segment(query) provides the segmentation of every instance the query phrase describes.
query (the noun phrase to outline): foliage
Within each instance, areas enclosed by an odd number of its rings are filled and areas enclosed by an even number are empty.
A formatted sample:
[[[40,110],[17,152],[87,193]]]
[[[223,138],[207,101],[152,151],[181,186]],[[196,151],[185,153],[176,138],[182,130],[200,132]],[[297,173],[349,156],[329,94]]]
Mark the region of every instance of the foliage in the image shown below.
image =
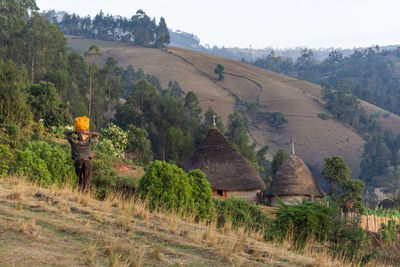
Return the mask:
[[[53,142],[37,141],[31,141],[26,144],[20,149],[16,149],[16,157],[13,170],[16,174],[25,175],[30,180],[38,183],[44,186],[49,186],[54,183],[58,184],[71,183],[74,179],[75,176],[74,171],[73,162],[70,157],[69,151],[67,149],[63,149],[59,144]]]
[[[163,48],[170,43],[170,36],[169,31],[166,24],[165,19],[162,17],[161,16],[159,24],[156,30],[156,37],[155,46],[159,48]]]
[[[146,168],[146,173],[139,182],[138,193],[140,197],[149,201],[149,206],[151,209],[162,208],[169,210],[179,211],[183,212],[188,211],[188,212],[193,211],[195,200],[193,196],[193,189],[187,174],[181,169],[175,165],[160,161],[156,161]]]
[[[365,208],[364,199],[362,195],[364,190],[364,183],[357,179],[351,179],[350,177],[351,173],[350,170],[342,158],[337,156],[333,156],[324,159],[325,163],[325,168],[322,173],[323,175],[330,185],[329,196],[331,196],[333,202],[338,204],[345,212],[349,211],[352,212],[356,211],[362,213],[364,212]]]
[[[258,112],[257,114],[257,118],[261,120],[264,120],[270,125],[276,129],[280,129],[284,128],[288,121],[284,116],[282,112]]]
[[[22,70],[11,60],[6,62],[0,59],[0,124],[13,124],[19,126],[24,126],[30,123],[32,116],[26,101],[28,95],[25,90],[27,83],[26,71]]]
[[[264,213],[260,207],[254,204],[249,204],[246,200],[233,197],[225,200],[217,199],[213,199],[214,204],[216,212],[217,220],[217,226],[222,227],[228,222],[232,223],[233,227],[244,227],[249,230],[267,233],[271,228],[272,220]]]
[[[214,71],[214,73],[218,74],[218,80],[223,80],[224,78],[224,74],[223,76],[224,70],[224,66],[222,64],[218,64]]]
[[[151,161],[153,157],[151,147],[151,143],[149,139],[148,138],[148,134],[146,130],[142,129],[139,128],[133,125],[128,125],[126,131],[128,135],[128,139],[127,150],[128,151],[135,153],[137,158],[145,164],[147,164]]]
[[[116,157],[117,155],[120,159],[124,157],[124,153],[128,145],[128,133],[124,131],[119,127],[115,125],[111,122],[106,129],[105,127],[102,131],[102,134],[100,139],[100,143],[107,139],[111,141],[114,147],[116,152]]]
[[[288,155],[283,149],[279,149],[278,151],[273,158],[273,160],[271,164],[271,175],[275,175],[281,165],[285,162],[288,157]]]
[[[385,246],[389,245],[396,241],[399,241],[400,239],[400,224],[396,224],[396,221],[392,219],[388,221],[388,224],[383,223],[381,224],[381,228],[379,231],[380,237],[382,241]]]
[[[276,213],[276,218],[273,225],[273,232],[279,241],[288,238],[293,238],[293,241],[298,248],[304,248],[307,241],[312,240],[323,242],[327,239],[329,231],[333,228],[332,212],[325,204],[321,204],[317,202],[312,202],[304,200],[293,205],[286,205],[281,201],[278,211]]]
[[[194,208],[196,217],[202,219],[206,219],[206,218],[210,219],[214,211],[214,206],[212,200],[212,191],[209,183],[205,175],[201,170],[197,169],[198,170],[192,170],[188,172],[188,177],[190,181],[192,188],[192,195],[194,199]]]
[[[331,243],[331,248],[339,258],[343,257],[348,259],[351,261],[360,261],[363,263],[365,263],[372,259],[376,254],[375,252],[368,249],[368,238],[366,233],[359,225],[358,221],[347,220],[346,218],[342,218],[337,214],[338,210],[333,218],[333,228],[329,236],[329,240]]]
[[[53,126],[62,126],[66,124],[71,123],[71,118],[69,113],[69,109],[68,105],[65,105],[59,100],[57,92],[54,86],[51,82],[42,81],[37,84],[32,85],[29,89],[28,104],[29,104],[35,120],[37,122],[41,119],[43,119],[44,124],[46,127]]]
[[[387,209],[380,207],[377,206],[372,210],[367,206],[365,214],[368,215],[372,215],[377,217],[381,217],[400,218],[400,210],[399,208],[391,209]]]
[[[135,84],[125,104],[117,107],[116,119],[122,127],[126,127],[131,124],[148,132],[152,147],[154,157],[175,161],[180,164],[188,157],[193,150],[195,143],[199,141],[201,125],[201,110],[198,105],[197,97],[192,93],[189,92],[184,103],[182,98],[178,98],[174,96],[166,91],[161,91],[156,88],[145,79],[141,79],[138,83]]]
[[[331,117],[331,115],[327,113],[318,113],[318,117],[324,120],[329,120]]]
[[[66,13],[58,24],[63,32],[67,34],[83,36],[90,38],[112,41],[120,41],[137,45],[149,47],[163,47],[169,43],[170,37],[164,18],[161,18],[158,27],[156,24],[155,19],[151,19],[143,10],[138,10],[130,19],[119,16],[105,15],[102,11],[92,18],[88,16],[84,17],[80,17],[79,15]],[[54,19],[53,23],[57,23]]]
[[[10,166],[11,162],[14,158],[13,154],[11,154],[9,148],[6,146],[2,144],[0,144],[0,178],[8,175],[10,170]]]
[[[91,186],[92,186],[91,190],[94,191],[97,198],[104,199],[108,193],[112,192],[113,188],[115,188],[118,177],[116,172],[112,168],[114,165],[114,157],[104,153],[100,151],[96,151],[94,159],[92,161],[92,175]]]
[[[255,147],[255,143],[249,145],[249,138],[247,133],[248,125],[248,121],[247,117],[243,115],[236,111],[234,113],[229,115],[228,120],[228,125],[227,129],[225,133],[226,137],[231,141],[242,155],[250,162],[257,165],[256,158]]]

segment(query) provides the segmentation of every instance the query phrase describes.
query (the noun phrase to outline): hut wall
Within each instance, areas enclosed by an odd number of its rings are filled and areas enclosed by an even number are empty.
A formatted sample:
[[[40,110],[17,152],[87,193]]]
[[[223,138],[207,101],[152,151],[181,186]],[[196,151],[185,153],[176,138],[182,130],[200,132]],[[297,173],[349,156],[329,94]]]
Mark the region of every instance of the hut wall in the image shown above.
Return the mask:
[[[279,197],[282,202],[289,205],[293,204],[293,203],[298,201],[302,201],[303,198],[307,198],[307,197],[302,195],[298,195],[296,196],[281,196]],[[276,197],[270,197],[269,200],[270,206],[276,207],[279,206],[279,202],[278,202]]]
[[[243,198],[248,202],[250,203],[257,202],[257,192],[258,194],[261,190],[259,188],[258,190],[244,191],[226,191],[227,193],[227,197],[229,197],[234,196],[239,198]]]

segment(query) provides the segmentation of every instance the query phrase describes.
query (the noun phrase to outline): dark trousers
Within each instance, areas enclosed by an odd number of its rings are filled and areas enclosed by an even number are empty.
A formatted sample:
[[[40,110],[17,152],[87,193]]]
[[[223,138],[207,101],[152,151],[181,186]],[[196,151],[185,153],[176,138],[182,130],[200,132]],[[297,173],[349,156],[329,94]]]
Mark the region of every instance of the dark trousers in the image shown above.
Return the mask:
[[[83,192],[84,191],[86,192],[90,190],[90,182],[92,174],[92,170],[91,161],[89,160],[81,159],[75,161],[75,170],[77,177],[77,179],[78,189]]]

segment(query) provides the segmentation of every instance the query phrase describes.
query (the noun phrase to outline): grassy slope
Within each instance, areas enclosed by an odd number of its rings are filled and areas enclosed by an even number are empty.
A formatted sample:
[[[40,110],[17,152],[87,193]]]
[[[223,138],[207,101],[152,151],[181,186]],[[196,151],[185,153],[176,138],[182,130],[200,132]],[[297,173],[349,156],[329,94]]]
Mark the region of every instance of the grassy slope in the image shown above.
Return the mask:
[[[192,219],[183,220],[173,215],[167,215],[160,213],[149,213],[141,202],[125,201],[118,197],[104,201],[99,201],[68,189],[55,189],[49,190],[37,187],[15,178],[0,179],[0,266],[86,266],[166,266],[325,266],[329,263],[338,266],[341,262],[330,262],[329,256],[320,251],[303,256],[289,251],[282,245],[262,242],[260,234],[245,234],[242,229],[234,230],[230,226],[218,231],[215,227],[194,223]]]
[[[242,99],[261,104],[261,110],[270,112],[277,111],[282,111],[289,122],[284,130],[278,131],[261,122],[257,122],[254,117],[251,124],[251,135],[254,141],[260,146],[266,143],[271,147],[270,152],[274,153],[281,147],[290,152],[290,136],[296,140],[296,151],[312,169],[315,174],[319,174],[323,167],[323,158],[334,155],[339,155],[343,157],[353,172],[354,176],[358,176],[360,159],[363,148],[364,142],[360,137],[342,124],[333,120],[321,120],[317,114],[326,112],[320,100],[321,89],[318,85],[296,79],[242,63],[237,61],[175,47],[169,47],[168,52],[155,49],[129,46],[121,43],[110,42],[72,37],[68,37],[69,46],[82,53],[92,44],[96,43],[101,49],[104,54],[100,61],[104,61],[108,56],[112,56],[118,60],[121,66],[131,65],[136,69],[141,68],[147,73],[153,74],[160,78],[161,84],[165,89],[169,80],[177,80],[185,92],[192,91],[198,95],[203,111],[210,106],[226,120],[228,115],[234,110],[235,95]],[[392,114],[387,118],[381,116],[387,112],[381,110],[379,119],[385,127],[400,133],[400,118]],[[225,80],[217,81],[213,70],[219,62],[225,66]],[[371,114],[380,109],[370,104],[363,102],[363,105]]]

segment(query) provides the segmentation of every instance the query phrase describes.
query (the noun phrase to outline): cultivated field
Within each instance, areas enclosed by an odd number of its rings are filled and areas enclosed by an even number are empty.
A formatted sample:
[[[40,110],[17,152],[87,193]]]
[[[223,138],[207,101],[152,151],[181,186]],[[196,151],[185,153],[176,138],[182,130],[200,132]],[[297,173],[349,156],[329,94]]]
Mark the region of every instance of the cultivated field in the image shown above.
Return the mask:
[[[240,62],[224,58],[175,47],[169,47],[167,52],[156,49],[130,46],[122,43],[110,42],[66,36],[70,47],[82,53],[92,44],[97,44],[101,49],[103,54],[100,63],[110,56],[116,58],[123,67],[131,65],[136,69],[141,68],[147,73],[157,76],[165,89],[170,80],[177,80],[185,92],[193,91],[197,94],[201,105],[204,110],[211,106],[226,121],[229,114],[233,112],[236,99],[248,101],[258,104],[256,110],[270,112],[281,111],[289,122],[284,130],[276,130],[265,123],[257,121],[253,115],[250,127],[251,136],[259,147],[267,143],[270,147],[270,158],[280,147],[289,152],[290,136],[296,140],[296,151],[312,170],[315,175],[320,175],[325,157],[336,155],[342,156],[351,169],[354,177],[358,176],[361,155],[363,150],[364,141],[350,129],[342,124],[333,120],[324,120],[318,117],[318,114],[327,112],[321,102],[321,88],[317,85],[272,72]],[[378,120],[382,122],[382,126],[400,133],[400,119],[397,115],[383,116],[387,112],[363,101],[363,105],[370,114],[380,113]],[[214,72],[215,66],[220,63],[225,66],[225,79],[221,81],[216,80],[217,76]]]

